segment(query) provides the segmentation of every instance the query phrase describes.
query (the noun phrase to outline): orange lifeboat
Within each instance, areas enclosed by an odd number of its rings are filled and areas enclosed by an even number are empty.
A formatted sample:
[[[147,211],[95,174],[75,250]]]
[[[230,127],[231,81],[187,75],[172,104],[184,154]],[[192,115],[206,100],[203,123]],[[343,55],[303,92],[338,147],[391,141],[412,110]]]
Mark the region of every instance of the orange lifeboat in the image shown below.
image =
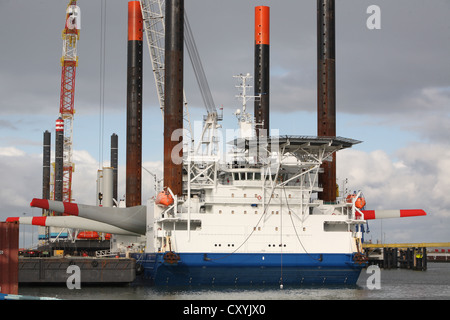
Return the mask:
[[[83,231],[79,233],[77,237],[79,239],[95,239],[99,238],[99,234],[95,231]]]
[[[357,198],[355,202],[355,206],[359,209],[361,209],[366,205],[366,201],[364,197],[362,196],[361,196]],[[346,199],[347,203],[352,203],[355,198],[356,198],[356,194],[349,194]]]
[[[171,194],[167,191],[161,191],[157,196],[155,202],[157,205],[161,205],[168,206],[173,204],[174,202],[174,200]]]
[[[358,209],[362,209],[366,204],[365,198],[363,197],[358,197],[358,198],[355,203],[355,205]]]

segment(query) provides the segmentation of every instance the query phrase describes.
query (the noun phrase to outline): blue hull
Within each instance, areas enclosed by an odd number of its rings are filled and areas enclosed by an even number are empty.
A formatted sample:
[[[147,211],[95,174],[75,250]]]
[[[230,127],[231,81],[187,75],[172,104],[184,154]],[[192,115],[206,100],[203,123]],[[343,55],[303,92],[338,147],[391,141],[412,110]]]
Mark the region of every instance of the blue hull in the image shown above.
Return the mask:
[[[131,257],[136,259],[137,267],[137,282],[143,281],[153,285],[175,286],[194,285],[265,285],[282,284],[286,285],[315,284],[339,284],[354,285],[357,281],[364,264],[355,263],[352,254],[246,254],[236,254],[228,255],[221,253],[179,253],[180,260],[176,263],[171,264],[164,261],[163,257],[164,253],[145,254],[135,254]]]

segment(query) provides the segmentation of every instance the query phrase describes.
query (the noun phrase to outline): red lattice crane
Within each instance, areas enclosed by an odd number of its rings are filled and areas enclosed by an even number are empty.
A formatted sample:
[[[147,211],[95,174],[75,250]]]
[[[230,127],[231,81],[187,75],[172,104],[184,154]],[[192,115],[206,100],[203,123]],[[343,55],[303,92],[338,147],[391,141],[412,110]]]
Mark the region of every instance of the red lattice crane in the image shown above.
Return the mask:
[[[72,173],[74,170],[74,164],[72,163],[73,141],[73,119],[75,111],[74,106],[76,68],[78,64],[77,47],[77,41],[79,40],[80,26],[80,11],[76,0],[71,0],[67,6],[66,15],[65,26],[62,32],[63,44],[63,48],[61,62],[62,69],[61,78],[60,109],[60,116],[64,121],[64,149],[63,172],[63,197],[62,201],[67,202],[72,202]]]

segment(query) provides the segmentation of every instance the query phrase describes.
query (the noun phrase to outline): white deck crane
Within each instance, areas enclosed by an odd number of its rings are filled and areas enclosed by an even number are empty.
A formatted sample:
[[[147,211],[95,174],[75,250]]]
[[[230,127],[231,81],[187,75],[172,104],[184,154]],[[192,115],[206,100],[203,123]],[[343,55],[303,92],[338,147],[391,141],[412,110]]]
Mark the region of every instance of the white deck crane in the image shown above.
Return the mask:
[[[200,155],[215,155],[218,151],[218,143],[215,130],[218,128],[217,122],[222,120],[222,115],[218,115],[201,62],[189,23],[185,11],[184,33],[185,43],[194,71],[207,112],[207,116],[204,119],[204,126],[200,140],[195,150],[195,154]],[[164,23],[165,0],[140,0],[145,32],[151,60],[161,111],[164,112],[164,38],[165,34]],[[190,142],[194,142],[193,134],[188,110],[186,97],[184,93],[184,120],[187,125],[187,129],[190,135]]]

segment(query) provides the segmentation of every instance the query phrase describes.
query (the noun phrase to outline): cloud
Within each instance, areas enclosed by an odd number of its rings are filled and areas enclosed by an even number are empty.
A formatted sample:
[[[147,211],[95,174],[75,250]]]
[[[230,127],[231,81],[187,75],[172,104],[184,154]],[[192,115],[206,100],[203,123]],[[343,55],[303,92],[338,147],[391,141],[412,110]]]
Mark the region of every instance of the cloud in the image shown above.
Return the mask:
[[[73,177],[73,197],[75,198],[75,202],[84,204],[95,205],[97,194],[96,184],[97,178],[97,173],[99,169],[99,162],[90,154],[84,150],[75,150],[74,155],[75,171]],[[155,192],[155,183],[154,178],[148,171],[157,176],[157,180],[162,179],[162,163],[157,161],[144,161],[142,165],[144,169],[142,171],[142,204],[145,205],[148,198],[154,196]],[[126,167],[119,165],[118,172],[118,200],[124,199],[126,190],[125,182],[126,182]],[[104,162],[103,167],[109,167],[110,165],[109,160]]]
[[[25,212],[37,216],[41,214],[41,210],[29,208],[29,204],[33,197],[42,198],[42,154],[32,154],[15,147],[2,147],[0,150],[0,176],[2,176],[0,187],[1,191],[0,196],[0,201],[3,205],[0,209],[0,221],[4,221],[8,217],[21,215]],[[72,189],[74,202],[84,204],[95,205],[97,194],[96,184],[99,165],[98,161],[88,152],[84,150],[73,150],[73,161],[75,164],[75,170],[72,179]],[[155,185],[153,176],[142,170],[142,194],[143,204],[146,204],[146,200],[154,195],[155,191],[154,185]],[[143,164],[144,168],[157,175],[158,180],[162,178],[162,163],[157,161],[153,162],[146,160]],[[119,166],[118,173],[118,192],[119,200],[124,198],[125,190],[125,166]],[[106,161],[103,166],[109,166],[109,161]]]
[[[381,150],[377,150],[369,153],[357,150],[347,150],[339,152],[337,161],[338,173],[341,178],[349,178],[349,188],[363,191],[368,201],[368,206],[372,209],[429,208],[434,216],[450,217],[450,212],[446,209],[450,204],[450,199],[447,195],[450,188],[450,151],[446,145],[436,144],[416,144],[400,149],[396,155],[397,159],[393,160],[387,153]]]
[[[4,148],[0,148],[0,156],[5,157],[13,157],[11,158],[23,156],[25,155],[25,152],[14,147],[6,147]]]
[[[420,104],[408,104],[407,98],[423,90],[448,86],[449,66],[444,63],[450,50],[450,43],[443,41],[436,31],[450,28],[446,13],[449,5],[444,1],[435,1],[425,7],[421,1],[379,1],[382,12],[382,30],[370,31],[366,26],[368,1],[342,1],[336,8],[336,39],[337,95],[338,112],[388,116],[398,111],[407,112],[421,107]],[[39,26],[39,37],[27,37],[25,41],[17,41],[16,35],[6,32],[2,33],[2,55],[0,79],[0,110],[3,114],[35,112],[56,113],[59,105],[60,63],[62,41],[60,36],[66,4],[50,5],[45,2],[31,11],[24,0],[5,3],[0,16],[3,25],[18,31],[29,28],[27,21]],[[234,109],[236,104],[233,74],[253,72],[254,48],[254,35],[253,14],[255,4],[250,1],[228,1],[226,7],[219,1],[196,0],[185,4],[202,61],[216,104]],[[314,110],[316,97],[316,4],[312,2],[285,1],[279,2],[263,1],[259,4],[271,6],[271,93],[273,109],[281,111]],[[100,80],[99,76],[100,56],[100,3],[88,2],[80,4],[82,14],[82,29],[78,46],[79,64],[77,71],[75,108],[79,114],[89,114],[98,110]],[[124,107],[126,99],[126,3],[111,0],[107,6],[105,104],[109,113]],[[147,47],[144,51],[144,104],[158,104]],[[203,106],[186,52],[185,65],[186,95],[191,106]],[[32,58],[25,55],[31,46],[34,50]],[[220,16],[204,13],[220,11]],[[20,15],[24,20],[13,19]]]
[[[16,125],[11,121],[1,119],[0,122],[0,129],[3,129],[14,130],[14,131],[18,129]]]
[[[405,101],[405,105],[409,105],[412,106],[412,110],[406,113],[404,119],[400,124],[401,127],[411,132],[414,132],[423,138],[433,142],[438,142],[444,144],[449,144],[447,137],[447,133],[450,132],[450,82],[448,87],[428,87],[422,89]]]
[[[7,217],[20,215],[24,212],[29,213],[36,216],[41,214],[41,210],[30,208],[29,204],[32,198],[42,198],[42,154],[35,154],[29,153],[16,147],[0,148],[0,176],[2,176],[0,187],[1,191],[0,196],[0,201],[3,205],[0,209],[0,220],[4,221]],[[73,192],[76,199],[82,203],[91,204],[95,204],[96,176],[98,166],[98,162],[90,155],[85,151],[74,150],[75,171],[73,177]]]
[[[436,143],[432,144],[416,143],[400,149],[395,153],[395,160],[382,150],[367,152],[356,150],[345,150],[338,153],[337,164],[337,172],[339,179],[348,178],[348,191],[361,190],[366,197],[367,209],[424,209],[427,213],[426,217],[394,219],[388,220],[384,223],[384,232],[389,232],[390,240],[394,242],[419,242],[446,241],[450,224],[450,198],[448,194],[450,190],[450,150],[446,144]]]
[[[73,161],[75,165],[75,170],[73,173],[72,182],[72,189],[74,202],[79,203],[91,205],[95,205],[97,197],[96,183],[97,179],[97,173],[99,168],[99,164],[97,160],[85,150],[73,150]]]
[[[0,175],[2,178],[0,184],[0,202],[2,206],[0,210],[0,220],[4,221],[6,217],[11,216],[22,215],[23,212],[27,212],[29,208],[29,203],[33,194],[41,195],[41,176],[36,172],[41,172],[42,162],[41,155],[30,155],[15,147],[7,147],[5,148],[0,148]]]

